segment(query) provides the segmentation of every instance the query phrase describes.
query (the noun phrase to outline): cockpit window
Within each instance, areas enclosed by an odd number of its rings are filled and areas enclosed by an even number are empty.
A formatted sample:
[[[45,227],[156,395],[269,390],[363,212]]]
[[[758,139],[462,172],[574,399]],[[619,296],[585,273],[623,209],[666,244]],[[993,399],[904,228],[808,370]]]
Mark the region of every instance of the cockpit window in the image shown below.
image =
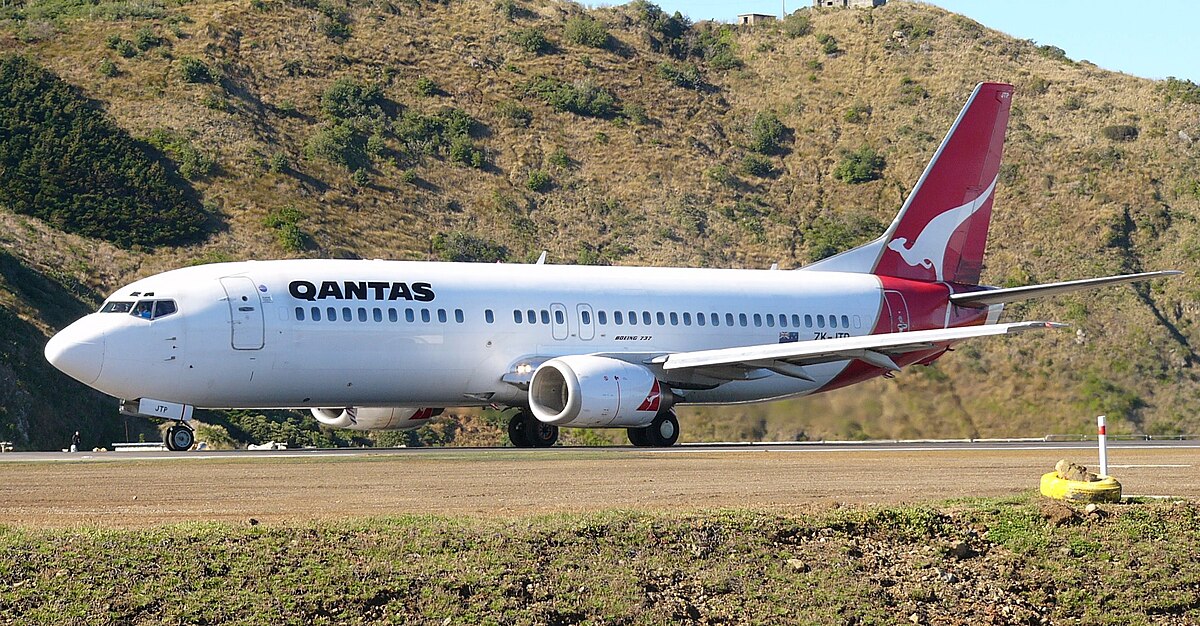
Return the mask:
[[[140,300],[135,303],[124,301],[115,301],[105,304],[101,312],[127,313],[136,317],[149,320],[162,318],[178,311],[177,304],[172,300]]]

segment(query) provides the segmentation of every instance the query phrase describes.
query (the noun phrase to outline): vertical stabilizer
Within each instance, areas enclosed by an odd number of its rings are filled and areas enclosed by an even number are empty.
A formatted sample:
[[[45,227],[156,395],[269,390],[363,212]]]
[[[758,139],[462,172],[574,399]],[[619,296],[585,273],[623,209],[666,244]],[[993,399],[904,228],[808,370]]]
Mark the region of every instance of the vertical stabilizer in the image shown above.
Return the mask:
[[[1013,89],[1011,85],[983,82],[977,86],[898,214],[883,236],[865,245],[808,266],[804,270],[869,273],[918,280],[975,284],[979,281]]]

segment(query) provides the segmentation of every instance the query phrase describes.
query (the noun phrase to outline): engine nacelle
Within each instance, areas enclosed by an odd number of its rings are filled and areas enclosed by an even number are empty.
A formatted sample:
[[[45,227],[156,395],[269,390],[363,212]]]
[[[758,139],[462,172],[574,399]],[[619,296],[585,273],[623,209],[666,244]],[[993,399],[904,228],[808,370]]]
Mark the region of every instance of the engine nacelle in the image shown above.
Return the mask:
[[[648,425],[659,411],[669,408],[674,400],[668,387],[660,383],[652,372],[645,367],[612,358],[586,355],[574,355],[552,359],[542,364],[534,373],[530,383],[529,394],[530,407],[535,417],[545,423],[578,427],[642,427]]]
[[[321,424],[340,429],[363,430],[406,430],[416,428],[428,423],[431,418],[442,413],[444,409],[425,408],[391,407],[378,408],[372,407],[348,407],[343,409],[333,408],[311,408],[312,414]]]

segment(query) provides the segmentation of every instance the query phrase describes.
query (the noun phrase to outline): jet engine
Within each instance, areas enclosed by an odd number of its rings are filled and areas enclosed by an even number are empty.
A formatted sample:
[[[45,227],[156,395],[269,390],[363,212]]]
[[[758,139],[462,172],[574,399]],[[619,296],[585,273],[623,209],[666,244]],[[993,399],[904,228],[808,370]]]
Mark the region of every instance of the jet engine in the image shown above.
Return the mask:
[[[444,409],[439,408],[379,407],[348,407],[346,408],[311,408],[312,414],[321,424],[335,428],[357,430],[406,430],[416,428],[429,422],[430,418],[441,414]]]
[[[659,411],[669,408],[674,400],[669,388],[658,381],[654,374],[645,367],[612,358],[586,355],[573,355],[552,359],[544,363],[534,372],[529,389],[530,408],[537,420],[554,425],[578,427],[643,427],[649,424]]]

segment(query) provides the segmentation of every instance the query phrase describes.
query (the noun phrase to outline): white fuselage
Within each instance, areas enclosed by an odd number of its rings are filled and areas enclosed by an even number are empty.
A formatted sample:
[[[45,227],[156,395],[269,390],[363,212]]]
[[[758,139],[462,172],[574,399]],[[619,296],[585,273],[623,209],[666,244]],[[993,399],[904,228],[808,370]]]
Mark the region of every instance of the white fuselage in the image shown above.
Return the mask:
[[[103,392],[125,399],[147,397],[209,408],[262,408],[525,405],[525,391],[501,378],[522,364],[570,354],[613,354],[637,362],[667,353],[872,334],[886,305],[878,277],[858,273],[334,260],[289,260],[218,264],[179,269],[140,280],[117,291],[105,303],[119,312],[92,313],[59,334],[56,340],[88,346],[100,364],[68,373]],[[729,403],[765,400],[817,391],[846,367],[846,360],[809,367],[812,381],[777,375],[681,392],[683,403]],[[152,320],[136,317],[111,304],[166,299],[175,302],[178,311]]]

